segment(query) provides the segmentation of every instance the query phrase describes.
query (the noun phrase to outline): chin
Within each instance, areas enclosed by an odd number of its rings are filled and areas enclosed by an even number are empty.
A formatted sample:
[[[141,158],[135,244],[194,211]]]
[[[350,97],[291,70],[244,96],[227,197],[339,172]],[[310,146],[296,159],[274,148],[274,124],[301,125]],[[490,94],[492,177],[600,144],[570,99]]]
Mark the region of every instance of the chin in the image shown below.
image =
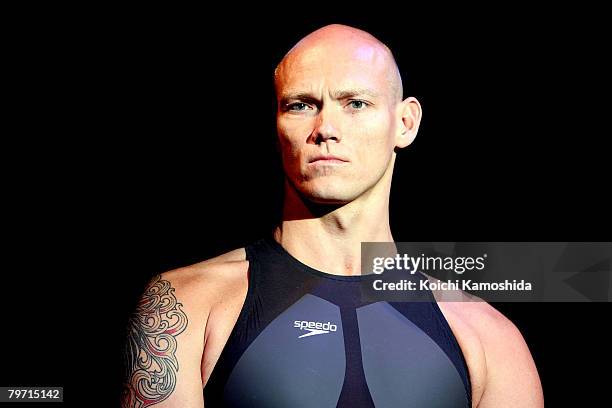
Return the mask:
[[[313,203],[320,204],[342,205],[352,201],[356,198],[356,195],[344,189],[340,189],[336,183],[336,186],[325,183],[327,185],[309,185],[303,186],[304,188],[300,189],[303,196]]]
[[[313,203],[321,205],[342,205],[346,204],[352,200],[348,200],[341,197],[333,197],[327,196],[323,197],[319,196],[311,196],[306,198]]]

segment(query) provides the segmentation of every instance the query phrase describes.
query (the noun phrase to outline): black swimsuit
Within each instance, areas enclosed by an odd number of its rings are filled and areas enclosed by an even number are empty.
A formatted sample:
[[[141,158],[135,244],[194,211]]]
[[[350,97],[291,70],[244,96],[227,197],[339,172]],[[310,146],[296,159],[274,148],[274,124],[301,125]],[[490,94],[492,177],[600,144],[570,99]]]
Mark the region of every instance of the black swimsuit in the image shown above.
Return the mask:
[[[383,275],[341,276],[320,272],[298,261],[270,236],[246,246],[246,255],[249,262],[249,286],[245,302],[234,327],[204,390],[205,407],[294,408],[309,407],[446,407],[471,408],[471,389],[468,371],[463,354],[448,324],[431,293],[426,292],[427,301],[391,301],[371,299],[364,295],[364,287]],[[409,275],[407,279],[417,280],[426,278],[419,274]]]

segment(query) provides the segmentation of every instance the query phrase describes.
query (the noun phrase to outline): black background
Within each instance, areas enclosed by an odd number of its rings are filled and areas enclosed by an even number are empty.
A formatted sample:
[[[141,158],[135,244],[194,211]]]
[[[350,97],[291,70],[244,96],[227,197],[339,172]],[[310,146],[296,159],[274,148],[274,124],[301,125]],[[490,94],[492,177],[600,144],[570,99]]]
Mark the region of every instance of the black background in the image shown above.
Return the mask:
[[[610,207],[604,195],[610,184],[604,83],[603,46],[604,27],[596,10],[519,8],[426,10],[352,7],[350,12],[306,4],[263,11],[257,6],[224,11],[153,8],[40,8],[4,11],[6,87],[5,128],[2,140],[4,324],[1,337],[4,359],[0,385],[63,385],[67,404],[78,406],[115,406],[121,374],[120,350],[125,321],[145,281],[155,273],[198,261],[249,243],[271,229],[280,208],[282,175],[275,147],[273,69],[285,52],[304,35],[326,23],[341,22],[368,30],[392,48],[404,77],[405,94],[418,97],[425,113],[416,143],[398,154],[391,198],[391,224],[396,241],[610,241]],[[609,304],[513,304],[494,304],[518,326],[529,345],[541,376],[547,406],[584,405],[607,401],[606,365],[609,358]]]

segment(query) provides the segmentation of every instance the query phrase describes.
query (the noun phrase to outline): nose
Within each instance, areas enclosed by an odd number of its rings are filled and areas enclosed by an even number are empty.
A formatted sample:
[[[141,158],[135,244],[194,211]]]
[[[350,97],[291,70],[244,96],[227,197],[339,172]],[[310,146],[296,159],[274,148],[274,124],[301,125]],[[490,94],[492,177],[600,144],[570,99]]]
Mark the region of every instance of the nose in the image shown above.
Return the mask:
[[[312,134],[312,138],[315,144],[319,144],[331,140],[338,142],[341,140],[340,133],[338,129],[337,122],[331,109],[327,109],[323,107],[318,114]]]

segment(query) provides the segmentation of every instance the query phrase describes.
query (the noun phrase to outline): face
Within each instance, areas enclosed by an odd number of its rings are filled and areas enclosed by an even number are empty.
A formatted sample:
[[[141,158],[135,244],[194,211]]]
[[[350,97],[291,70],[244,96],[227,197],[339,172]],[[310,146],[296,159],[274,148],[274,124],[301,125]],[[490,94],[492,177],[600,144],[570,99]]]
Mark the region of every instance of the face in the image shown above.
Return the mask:
[[[285,59],[279,68],[276,79],[276,86],[278,106],[277,115],[277,129],[285,173],[289,181],[303,196],[316,203],[340,204],[353,201],[376,184],[391,165],[398,123],[398,103],[391,85],[388,56],[379,48],[371,44],[353,45],[333,44],[308,47],[303,50],[294,50]]]

